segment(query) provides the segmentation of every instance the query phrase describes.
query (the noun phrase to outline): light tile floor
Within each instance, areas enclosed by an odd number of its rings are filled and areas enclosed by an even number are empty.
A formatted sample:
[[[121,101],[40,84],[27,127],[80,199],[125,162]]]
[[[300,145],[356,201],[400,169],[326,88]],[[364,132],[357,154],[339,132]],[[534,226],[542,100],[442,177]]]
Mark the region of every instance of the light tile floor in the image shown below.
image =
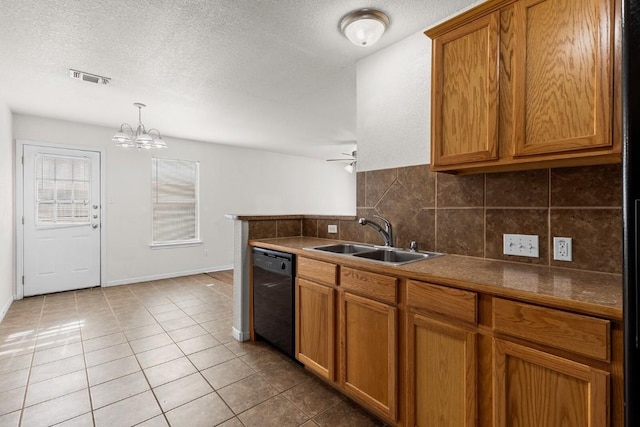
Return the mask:
[[[14,302],[0,325],[0,426],[177,426],[363,426],[378,426],[380,422],[297,365],[262,343],[240,343],[231,338],[232,290],[229,271],[105,288],[98,288],[27,298]]]

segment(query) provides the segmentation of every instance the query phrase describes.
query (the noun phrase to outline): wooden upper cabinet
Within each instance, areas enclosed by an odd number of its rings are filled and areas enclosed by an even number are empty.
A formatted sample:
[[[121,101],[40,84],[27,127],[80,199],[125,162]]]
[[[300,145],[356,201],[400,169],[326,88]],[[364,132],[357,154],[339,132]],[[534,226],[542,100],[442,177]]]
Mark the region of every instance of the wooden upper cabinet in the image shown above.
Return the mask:
[[[433,170],[459,173],[490,172],[540,168],[616,163],[621,161],[620,112],[620,67],[621,57],[619,0],[489,0],[425,32],[432,39],[431,152],[431,166]]]
[[[564,152],[612,146],[612,121],[613,85],[612,81],[613,19],[612,2],[600,0],[521,0],[514,4],[515,59],[514,88],[514,98],[519,101],[514,103],[514,156],[520,156]]]
[[[432,140],[434,163],[438,165],[455,164],[497,159],[498,155],[498,83],[497,78],[499,47],[499,13],[497,12],[473,21],[450,32],[434,40],[432,104],[434,106],[432,120]]]

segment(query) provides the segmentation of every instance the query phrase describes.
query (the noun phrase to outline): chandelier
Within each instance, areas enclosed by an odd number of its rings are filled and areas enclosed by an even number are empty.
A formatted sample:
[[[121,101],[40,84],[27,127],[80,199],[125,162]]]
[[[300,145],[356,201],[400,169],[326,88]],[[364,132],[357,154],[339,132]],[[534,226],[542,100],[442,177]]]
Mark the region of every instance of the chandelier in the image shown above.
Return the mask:
[[[137,127],[134,133],[133,127],[124,122],[120,127],[119,131],[112,137],[112,141],[116,142],[116,146],[126,148],[131,147],[135,147],[139,149],[166,148],[167,146],[166,142],[162,139],[160,132],[156,129],[151,129],[147,132],[141,121],[141,109],[147,105],[140,103],[135,103],[133,104],[139,111],[139,118]]]

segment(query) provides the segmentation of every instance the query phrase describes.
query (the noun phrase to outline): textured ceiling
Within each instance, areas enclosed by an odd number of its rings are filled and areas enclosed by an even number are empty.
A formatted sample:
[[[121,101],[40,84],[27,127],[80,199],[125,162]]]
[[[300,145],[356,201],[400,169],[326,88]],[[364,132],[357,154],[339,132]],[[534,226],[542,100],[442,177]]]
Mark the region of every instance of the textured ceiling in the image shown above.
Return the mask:
[[[148,107],[142,112],[146,128],[156,127],[167,136],[266,149],[272,151],[315,157],[334,157],[342,151],[350,151],[356,140],[356,98],[355,63],[366,56],[427,27],[473,2],[469,0],[406,0],[402,1],[356,0],[72,0],[1,0],[0,5],[0,96],[14,112],[50,117],[117,128],[121,122],[136,123],[137,113],[132,102],[144,102]],[[351,44],[339,31],[339,21],[347,12],[364,7],[380,8],[391,18],[390,28],[378,44],[366,50]],[[70,68],[110,77],[110,85],[95,85],[71,79],[67,73]]]

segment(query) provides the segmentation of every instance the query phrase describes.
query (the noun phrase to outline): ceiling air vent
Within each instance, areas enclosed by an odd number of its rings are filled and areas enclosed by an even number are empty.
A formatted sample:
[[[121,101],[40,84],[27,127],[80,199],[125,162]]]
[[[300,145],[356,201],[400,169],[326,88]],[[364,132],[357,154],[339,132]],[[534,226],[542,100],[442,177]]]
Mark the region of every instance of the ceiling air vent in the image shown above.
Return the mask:
[[[80,80],[91,83],[99,84],[103,84],[105,85],[109,83],[111,79],[110,78],[97,75],[93,74],[72,69],[69,69],[70,77],[75,79]]]

